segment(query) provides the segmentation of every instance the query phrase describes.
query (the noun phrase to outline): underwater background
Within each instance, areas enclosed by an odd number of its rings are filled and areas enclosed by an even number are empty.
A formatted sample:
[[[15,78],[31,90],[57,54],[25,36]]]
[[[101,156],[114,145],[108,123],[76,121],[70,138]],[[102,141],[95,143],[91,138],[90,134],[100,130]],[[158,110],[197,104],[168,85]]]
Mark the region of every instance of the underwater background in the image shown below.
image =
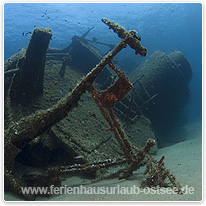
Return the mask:
[[[142,39],[141,44],[148,49],[148,55],[144,58],[135,54],[129,47],[116,56],[125,72],[131,72],[157,50],[163,51],[168,54],[174,50],[179,50],[185,55],[191,64],[193,72],[193,77],[190,83],[190,87],[191,97],[184,110],[188,122],[201,122],[202,116],[202,5],[199,3],[6,3],[4,6],[4,61],[12,55],[18,52],[28,44],[30,36],[34,27],[51,27],[53,34],[49,47],[62,48],[66,47],[72,42],[71,38],[75,35],[80,36],[86,32],[88,28],[95,27],[88,35],[89,40],[94,37],[99,41],[107,43],[117,44],[120,40],[117,35],[110,31],[100,20],[105,17],[112,20],[123,26],[128,30],[136,30]],[[106,47],[98,47],[105,52],[109,49]]]

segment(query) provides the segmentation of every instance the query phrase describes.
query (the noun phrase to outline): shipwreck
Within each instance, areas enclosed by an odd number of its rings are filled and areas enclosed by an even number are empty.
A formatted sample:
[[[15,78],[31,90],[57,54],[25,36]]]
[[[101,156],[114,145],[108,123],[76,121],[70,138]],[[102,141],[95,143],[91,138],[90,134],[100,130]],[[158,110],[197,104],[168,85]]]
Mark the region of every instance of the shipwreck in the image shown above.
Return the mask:
[[[115,45],[99,42],[95,37],[91,40],[85,38],[92,28],[80,37],[74,36],[70,45],[64,49],[48,48],[52,33],[50,28],[35,28],[31,36],[28,46],[18,53],[10,57],[5,63],[4,81],[5,85],[5,123],[4,146],[4,181],[5,189],[27,200],[34,200],[39,195],[22,194],[21,187],[32,186],[38,186],[61,185],[61,175],[67,175],[83,173],[89,174],[99,179],[110,178],[127,178],[142,166],[146,166],[145,174],[147,178],[142,182],[142,186],[173,186],[177,188],[177,193],[182,194],[181,186],[176,180],[175,176],[164,166],[164,156],[158,161],[153,158],[151,154],[158,151],[158,142],[164,141],[163,135],[157,136],[155,131],[161,133],[162,125],[167,117],[186,104],[190,95],[188,84],[192,76],[191,66],[185,56],[177,50],[168,55],[160,51],[156,52],[150,57],[128,77],[118,69],[118,64],[114,58],[120,51],[128,46],[135,51],[135,55],[147,56],[147,49],[140,44],[141,39],[135,30],[130,31],[110,20],[103,18],[102,22],[115,32],[121,40],[119,44]],[[109,47],[109,52],[105,55],[92,44],[103,44]],[[26,171],[27,167],[39,168],[42,172],[37,175]],[[108,175],[104,175],[104,171],[111,167],[117,167],[116,171]],[[19,173],[18,167],[24,168]],[[134,126],[139,129],[132,129]]]

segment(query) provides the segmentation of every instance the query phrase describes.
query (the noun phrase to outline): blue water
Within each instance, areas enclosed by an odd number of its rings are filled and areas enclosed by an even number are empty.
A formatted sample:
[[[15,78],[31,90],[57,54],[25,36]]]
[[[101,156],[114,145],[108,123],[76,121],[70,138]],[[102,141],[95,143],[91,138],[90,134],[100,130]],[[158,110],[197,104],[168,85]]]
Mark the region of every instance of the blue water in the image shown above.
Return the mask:
[[[4,58],[5,60],[27,45],[29,41],[29,34],[23,37],[22,33],[32,32],[34,27],[50,27],[53,32],[53,40],[50,41],[50,47],[63,48],[67,47],[71,42],[71,38],[75,35],[81,36],[90,27],[96,27],[86,36],[90,39],[95,36],[100,41],[116,44],[121,40],[110,29],[109,31],[106,25],[101,22],[101,18],[106,17],[120,24],[129,30],[133,29],[137,30],[142,39],[141,44],[148,48],[148,56],[144,57],[136,56],[130,48],[125,49],[122,53],[118,55],[119,62],[125,67],[122,69],[129,72],[151,55],[154,51],[159,50],[166,52],[168,54],[173,50],[179,50],[186,56],[192,65],[193,73],[193,77],[190,84],[191,97],[188,104],[185,108],[186,115],[189,121],[196,121],[201,120],[202,114],[202,5],[199,3],[169,3],[165,4],[153,3],[121,3],[117,4],[111,3],[108,4],[104,3],[72,3],[68,4],[62,3],[49,3],[45,4],[31,3],[7,3],[4,7]],[[104,46],[103,50],[108,51]]]

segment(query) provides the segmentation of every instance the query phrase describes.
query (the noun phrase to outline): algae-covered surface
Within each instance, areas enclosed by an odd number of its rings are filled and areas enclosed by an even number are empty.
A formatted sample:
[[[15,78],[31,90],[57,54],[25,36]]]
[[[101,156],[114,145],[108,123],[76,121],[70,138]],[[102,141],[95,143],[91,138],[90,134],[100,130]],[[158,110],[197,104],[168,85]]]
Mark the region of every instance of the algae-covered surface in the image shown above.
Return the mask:
[[[16,161],[21,165],[15,163],[15,170],[19,172],[18,175],[22,178],[36,171],[43,170],[41,173],[46,171],[46,167],[67,165],[68,166],[77,163],[89,163],[117,158],[124,155],[110,127],[102,115],[98,107],[89,93],[85,93],[81,97],[76,107],[63,119],[48,129],[42,134],[38,136],[23,148],[20,154],[16,157]],[[18,120],[33,113],[42,109],[48,109],[62,98],[74,88],[84,76],[84,74],[68,66],[66,68],[66,72],[63,78],[58,74],[62,64],[62,61],[52,60],[48,60],[45,65],[44,84],[44,90],[43,95],[32,100],[32,102],[23,104],[12,104],[9,110],[10,114],[10,118],[5,120],[6,126],[10,124],[11,119],[18,124]],[[154,133],[151,127],[151,122],[141,115],[134,124],[129,124],[125,121],[122,122],[123,127],[132,143],[139,147],[143,147],[148,139],[149,138],[155,139]],[[97,177],[105,176],[110,170],[103,169],[93,174]],[[157,152],[157,145],[155,145],[152,151],[153,153]],[[94,82],[94,86],[98,89],[98,84]]]

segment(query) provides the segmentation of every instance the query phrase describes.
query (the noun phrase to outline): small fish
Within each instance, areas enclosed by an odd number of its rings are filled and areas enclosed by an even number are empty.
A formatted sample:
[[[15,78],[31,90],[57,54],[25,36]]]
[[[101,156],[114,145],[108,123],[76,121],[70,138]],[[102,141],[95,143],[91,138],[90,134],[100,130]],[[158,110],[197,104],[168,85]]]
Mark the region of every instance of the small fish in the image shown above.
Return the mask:
[[[27,33],[31,34],[31,32],[29,32]]]
[[[34,25],[34,29],[36,26],[37,25]]]
[[[77,23],[80,24],[80,22]]]
[[[43,15],[40,17],[44,17],[44,15]]]
[[[92,113],[94,114],[89,114],[97,120],[98,119],[96,115],[97,114]]]
[[[64,21],[69,22],[67,20]]]
[[[19,52],[21,49],[18,49]]]
[[[22,36],[24,36],[24,32],[23,31]]]
[[[63,46],[63,44],[60,45]]]

